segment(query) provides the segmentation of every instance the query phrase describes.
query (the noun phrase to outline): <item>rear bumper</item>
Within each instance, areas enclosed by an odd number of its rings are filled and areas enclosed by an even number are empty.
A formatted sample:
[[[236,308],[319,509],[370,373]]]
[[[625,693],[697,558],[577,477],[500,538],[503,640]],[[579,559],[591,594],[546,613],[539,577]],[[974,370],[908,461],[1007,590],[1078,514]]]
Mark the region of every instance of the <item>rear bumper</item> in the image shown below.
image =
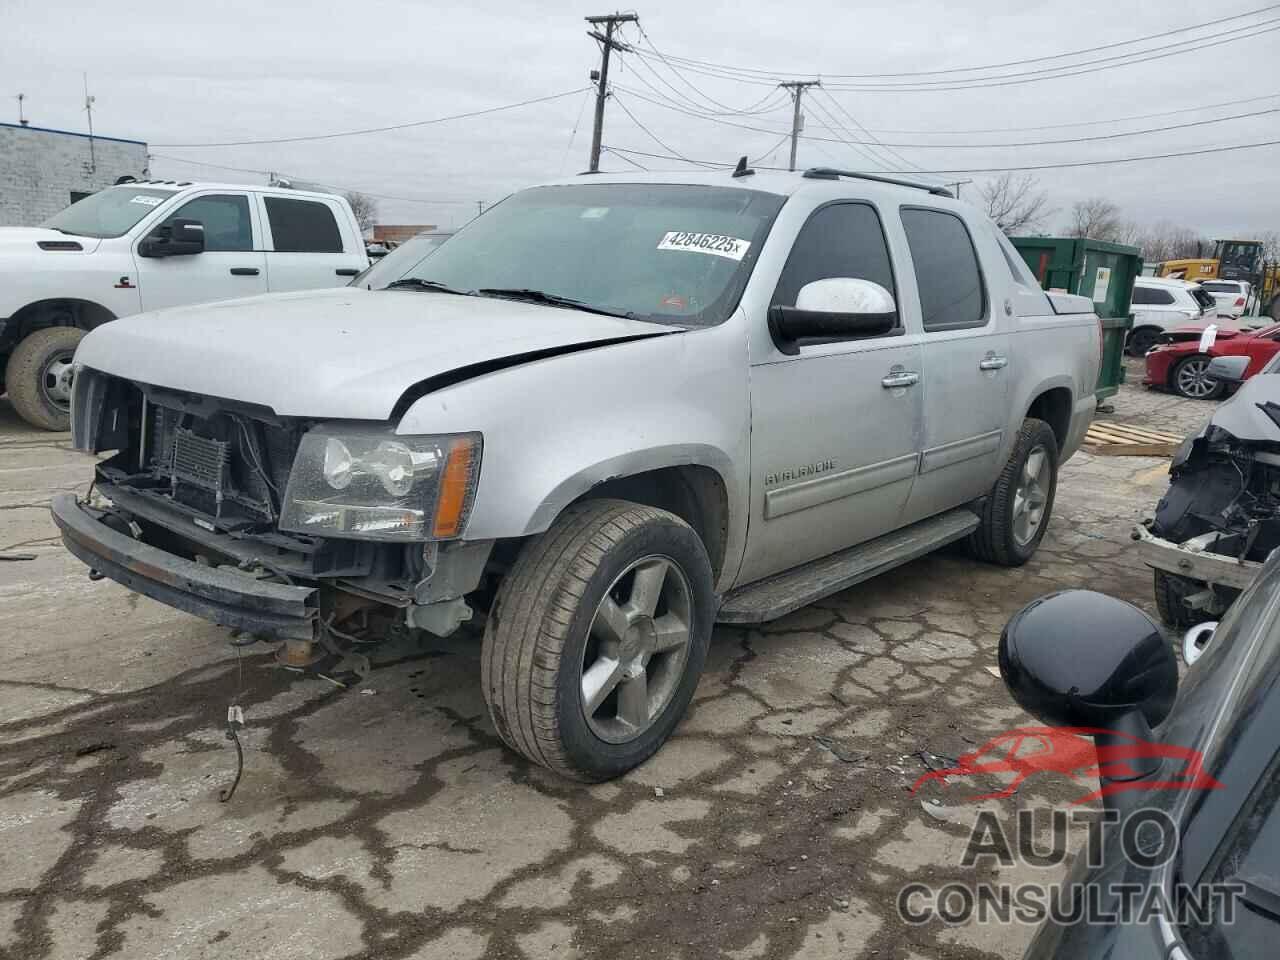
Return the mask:
[[[223,568],[213,567],[186,560],[112,529],[102,522],[103,513],[80,503],[73,494],[59,494],[52,499],[51,512],[67,549],[94,570],[140,594],[221,625],[281,639],[313,639],[318,615],[318,591],[315,587],[295,586],[259,580]]]

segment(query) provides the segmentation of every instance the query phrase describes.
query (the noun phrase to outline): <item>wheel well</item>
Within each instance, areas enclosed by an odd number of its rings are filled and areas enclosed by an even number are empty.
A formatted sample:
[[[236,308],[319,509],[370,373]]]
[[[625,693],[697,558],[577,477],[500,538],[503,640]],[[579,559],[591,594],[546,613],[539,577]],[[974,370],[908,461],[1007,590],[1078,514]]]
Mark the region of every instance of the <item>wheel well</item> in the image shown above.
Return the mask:
[[[1060,450],[1066,442],[1071,420],[1072,398],[1070,390],[1064,387],[1048,389],[1035,398],[1027,413],[1027,417],[1041,420],[1047,423],[1053,431]]]
[[[88,331],[115,318],[114,314],[100,305],[91,301],[68,298],[56,298],[36,302],[28,305],[16,312],[11,319],[14,327],[12,332],[14,343],[18,342],[37,330],[58,326],[71,326]]]
[[[595,486],[576,501],[605,498],[616,498],[668,510],[687,522],[701,538],[710,560],[714,579],[718,580],[723,568],[728,530],[728,510],[727,493],[722,479],[715,470],[704,466],[689,465],[658,469],[631,476],[613,478]]]

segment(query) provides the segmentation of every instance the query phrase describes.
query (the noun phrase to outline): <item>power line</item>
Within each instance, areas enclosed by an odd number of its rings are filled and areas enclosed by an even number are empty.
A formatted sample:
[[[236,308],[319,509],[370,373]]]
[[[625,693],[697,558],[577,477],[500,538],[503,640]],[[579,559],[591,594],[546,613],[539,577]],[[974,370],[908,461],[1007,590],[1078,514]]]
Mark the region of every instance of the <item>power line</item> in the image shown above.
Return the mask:
[[[569,140],[567,144],[559,166],[558,173],[562,173],[572,147],[577,135],[587,102],[590,100],[589,92],[584,97],[573,126]]]
[[[236,141],[192,143],[157,143],[152,145],[164,148],[198,148],[290,143],[325,140],[393,131],[476,117],[556,100],[575,95],[588,88],[579,87],[573,90],[505,105],[436,118],[406,122],[391,125],[325,134],[278,138],[251,139]]]
[[[1016,172],[1103,166],[1215,154],[1276,146],[1280,146],[1280,139],[1222,146],[1183,151],[1108,159],[1017,166],[956,169],[943,169],[912,171],[891,171],[896,172],[936,175],[974,174]],[[628,150],[621,152],[658,159],[682,159],[677,157]],[[729,167],[733,164],[720,164],[713,161],[690,161],[712,166]],[[762,167],[761,169],[786,172],[784,167]]]
[[[697,161],[690,160],[682,155],[663,141],[646,126],[632,113],[621,99],[614,93],[613,98],[618,107],[652,140],[669,153],[692,164],[701,164]]]
[[[654,54],[658,56],[677,78],[688,87],[701,97],[728,114],[739,115],[746,115],[770,100],[774,95],[770,94],[761,98],[750,106],[742,109],[733,108],[712,97],[687,79],[655,46],[642,25],[637,21],[636,26],[642,38]],[[636,61],[643,64],[651,70],[658,79],[675,92],[679,92],[662,78],[647,64],[642,57]],[[684,99],[696,106],[700,105],[681,94]]]
[[[295,176],[296,179],[342,191],[350,191],[362,193],[377,199],[429,204],[453,205],[458,204],[469,205],[477,202],[473,200],[445,199],[438,199],[389,195],[372,192],[359,187],[344,186],[304,176]],[[270,176],[278,172],[264,169],[246,168],[170,156],[162,154],[152,153],[148,155],[153,159],[158,159],[200,167],[239,173],[247,173]]]
[[[1188,122],[1094,136],[1023,141],[1011,143],[951,143],[887,142],[873,137],[868,140],[820,137],[809,134],[800,134],[800,139],[821,141],[881,148],[891,154],[894,148],[921,149],[994,149],[1060,145],[1100,141],[1153,134],[1214,124],[1280,112],[1280,107]],[[695,113],[673,105],[652,99],[634,90],[623,88],[631,96],[635,96],[655,105],[700,119],[735,128],[778,135],[781,130],[731,121],[708,115]],[[908,166],[919,166],[899,156],[899,160]],[[838,108],[839,102],[829,97]]]
[[[1039,63],[1129,46],[1188,32],[1201,32],[1207,28],[1269,12],[1280,8],[1280,2],[1233,15],[1130,39],[1054,54],[1019,60],[965,67],[944,68],[935,70],[868,74],[826,74],[827,79],[883,79],[922,76],[935,76],[953,73],[967,73]],[[808,76],[812,74],[741,67],[667,54],[666,58],[677,62],[770,78],[785,76]]]
[[[1062,79],[1103,70],[1135,65],[1191,52],[1197,52],[1224,44],[1254,38],[1280,29],[1280,17],[1215,34],[1141,51],[1074,64],[1065,64],[1039,70],[983,77],[961,78],[931,81],[893,82],[877,84],[852,82],[848,83],[832,82],[842,79],[841,75],[823,74],[827,79],[824,85],[831,89],[887,93],[918,93],[941,92],[1017,85],[1047,80]],[[708,76],[742,83],[772,86],[765,76],[795,75],[722,72],[685,64],[685,69]],[[634,51],[641,56],[648,55],[641,51]]]
[[[1042,125],[995,128],[981,128],[961,130],[872,128],[869,132],[881,134],[917,135],[965,135],[999,133],[1015,133],[1091,126],[1159,118],[1268,100],[1280,97],[1280,91],[1270,94],[1140,115]],[[828,96],[835,97],[828,92]]]
[[[909,168],[920,169],[918,165],[907,159],[895,150],[878,139],[859,122],[840,102],[824,90],[822,92],[839,113],[844,114],[864,136],[868,137],[887,154]]]

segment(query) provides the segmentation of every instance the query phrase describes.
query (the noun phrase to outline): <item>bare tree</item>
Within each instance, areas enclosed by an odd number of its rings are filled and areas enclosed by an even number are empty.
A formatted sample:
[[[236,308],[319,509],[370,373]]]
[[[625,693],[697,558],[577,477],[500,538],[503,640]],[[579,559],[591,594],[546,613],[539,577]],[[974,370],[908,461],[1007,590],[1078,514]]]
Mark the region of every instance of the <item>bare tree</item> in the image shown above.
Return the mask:
[[[1010,172],[983,184],[978,192],[989,215],[1005,234],[1012,235],[1037,230],[1053,211],[1050,207],[1048,193],[1040,188],[1038,180],[1031,174],[1016,176]]]
[[[1075,203],[1072,208],[1071,221],[1067,228],[1067,235],[1074,237],[1110,241],[1121,235],[1124,226],[1118,206],[1101,197],[1093,197]]]
[[[344,195],[350,206],[355,216],[360,229],[363,232],[374,226],[378,221],[376,200],[365,194],[354,191],[350,191]]]
[[[1280,232],[1272,230],[1270,231],[1264,231],[1257,234],[1256,239],[1263,244],[1264,252],[1264,259],[1268,262],[1276,262],[1280,261]]]

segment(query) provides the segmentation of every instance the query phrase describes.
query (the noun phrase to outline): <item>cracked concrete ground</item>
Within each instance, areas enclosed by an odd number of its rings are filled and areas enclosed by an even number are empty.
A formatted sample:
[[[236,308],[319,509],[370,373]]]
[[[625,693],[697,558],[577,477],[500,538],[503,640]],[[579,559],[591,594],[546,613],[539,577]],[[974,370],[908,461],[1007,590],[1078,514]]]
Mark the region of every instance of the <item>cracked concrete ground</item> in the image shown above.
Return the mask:
[[[906,927],[895,914],[896,893],[907,880],[973,881],[959,859],[975,809],[938,790],[925,803],[908,791],[931,754],[953,757],[1026,720],[991,673],[999,631],[1010,614],[1034,596],[1067,586],[1102,590],[1153,610],[1150,572],[1132,559],[1127,531],[1164,491],[1167,460],[1078,456],[1063,469],[1052,527],[1037,558],[1019,570],[983,566],[953,550],[930,556],[757,630],[719,628],[694,706],[672,741],[650,762],[618,782],[588,788],[560,780],[502,750],[484,711],[474,638],[384,648],[364,689],[342,691],[319,679],[282,673],[252,647],[237,656],[220,629],[86,576],[84,568],[59,546],[46,510],[52,492],[86,488],[91,462],[70,450],[66,436],[32,432],[0,401],[0,552],[34,552],[35,560],[0,564],[0,958],[204,958],[465,960],[478,957],[873,958],[1018,958],[1032,931],[1020,926]],[[1181,434],[1199,424],[1212,407],[1126,386],[1111,417]],[[244,779],[230,804],[217,799],[233,774],[234,752],[221,731],[227,705],[238,694],[246,712]],[[1073,784],[1031,781],[1013,798],[990,805],[1011,823],[1019,806],[1071,799]]]

